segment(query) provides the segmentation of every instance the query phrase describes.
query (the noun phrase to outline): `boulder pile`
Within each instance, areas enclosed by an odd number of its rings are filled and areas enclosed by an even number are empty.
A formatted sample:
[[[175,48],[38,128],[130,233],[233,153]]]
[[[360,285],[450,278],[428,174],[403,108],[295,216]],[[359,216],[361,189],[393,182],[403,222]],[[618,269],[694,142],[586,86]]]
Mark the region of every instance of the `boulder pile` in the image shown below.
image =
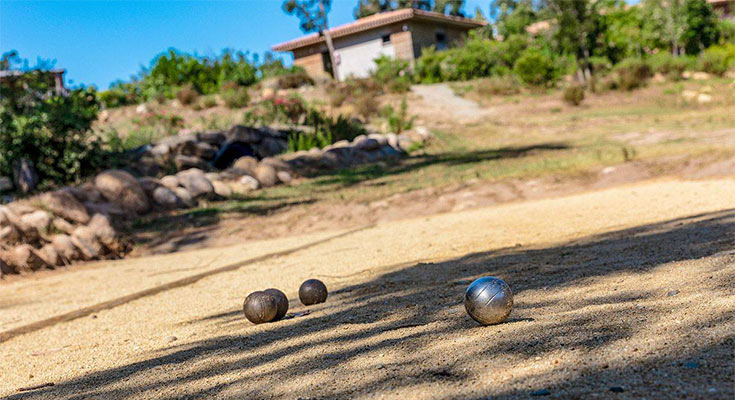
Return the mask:
[[[321,149],[282,154],[287,143],[278,131],[236,126],[226,132],[187,133],[166,139],[140,152],[139,161],[159,171],[166,167],[166,162],[174,162],[176,172],[159,178],[152,176],[137,177],[123,170],[107,170],[81,185],[71,186],[0,206],[0,274],[19,274],[46,268],[55,268],[80,260],[94,260],[118,258],[124,255],[130,247],[115,229],[134,217],[156,211],[194,207],[201,200],[215,200],[242,196],[259,188],[290,183],[294,177],[316,174],[320,171],[347,167],[399,157],[407,152],[415,143],[408,135],[374,134],[356,137],[352,142],[342,141]]]

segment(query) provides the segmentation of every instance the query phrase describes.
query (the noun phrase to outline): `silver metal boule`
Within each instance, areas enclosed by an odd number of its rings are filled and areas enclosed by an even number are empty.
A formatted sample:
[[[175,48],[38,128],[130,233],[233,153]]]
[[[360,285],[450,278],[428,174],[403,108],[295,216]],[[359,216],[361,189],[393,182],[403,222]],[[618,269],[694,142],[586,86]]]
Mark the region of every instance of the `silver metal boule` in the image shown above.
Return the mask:
[[[474,320],[483,325],[497,324],[502,322],[507,319],[513,308],[513,295],[509,286],[501,279],[494,277],[482,277],[471,283],[465,292],[464,303],[467,312]]]

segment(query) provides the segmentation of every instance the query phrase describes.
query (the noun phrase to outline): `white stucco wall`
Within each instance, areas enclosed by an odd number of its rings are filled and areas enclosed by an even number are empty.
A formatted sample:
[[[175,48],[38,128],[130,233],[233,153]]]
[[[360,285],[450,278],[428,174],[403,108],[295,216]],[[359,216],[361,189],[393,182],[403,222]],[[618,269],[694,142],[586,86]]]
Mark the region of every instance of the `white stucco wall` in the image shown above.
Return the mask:
[[[345,44],[337,48],[340,60],[338,71],[338,80],[343,81],[350,76],[361,78],[369,75],[371,71],[375,68],[374,59],[382,55],[386,55],[391,57],[395,56],[392,43],[383,43],[382,38],[378,37],[379,38],[351,44]]]

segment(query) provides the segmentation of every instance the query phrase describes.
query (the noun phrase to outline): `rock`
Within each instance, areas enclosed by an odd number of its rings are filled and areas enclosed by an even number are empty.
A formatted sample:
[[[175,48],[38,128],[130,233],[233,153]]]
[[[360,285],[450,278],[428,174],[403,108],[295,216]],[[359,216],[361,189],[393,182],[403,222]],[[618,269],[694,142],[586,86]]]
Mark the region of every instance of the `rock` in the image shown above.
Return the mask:
[[[29,193],[34,191],[39,182],[35,168],[30,160],[24,158],[16,161],[13,165],[13,179],[14,185],[21,193]]]
[[[697,102],[700,104],[706,104],[712,102],[712,96],[708,94],[704,93],[700,93],[697,98]]]
[[[222,180],[223,180],[222,174],[218,172],[210,172],[204,174],[207,179],[211,182]]]
[[[27,214],[20,217],[22,222],[26,225],[32,229],[41,236],[45,235],[48,231],[51,223],[51,218],[50,214],[45,211],[41,210],[37,210],[37,211]]]
[[[92,232],[95,238],[110,249],[117,249],[117,235],[108,218],[102,214],[94,214],[87,226]]]
[[[165,187],[171,189],[173,189],[179,186],[179,181],[177,177],[172,175],[168,175],[160,179],[160,183]]]
[[[2,176],[0,176],[0,193],[13,190],[14,187],[12,179],[8,177]]]
[[[397,136],[399,146],[403,151],[408,152],[411,148],[413,145],[413,141],[406,135],[401,134]]]
[[[225,135],[221,132],[215,131],[210,131],[206,132],[202,132],[197,135],[198,140],[202,142],[207,143],[214,146],[219,147],[227,140]]]
[[[686,101],[690,101],[694,100],[697,96],[699,94],[695,91],[691,90],[683,90],[681,94],[682,98]]]
[[[4,275],[12,274],[16,272],[5,262],[3,258],[4,256],[0,250],[0,279]]]
[[[622,393],[625,391],[624,388],[623,388],[619,386],[613,386],[608,389],[612,392],[617,393]]]
[[[387,159],[390,158],[395,158],[400,157],[403,153],[395,149],[391,146],[390,145],[387,145],[383,146],[378,150],[383,157]]]
[[[196,198],[209,195],[214,192],[214,188],[211,182],[205,177],[204,172],[198,169],[188,169],[177,174],[177,177],[181,185],[188,190],[192,197]]]
[[[15,243],[19,242],[21,238],[21,234],[18,229],[11,225],[8,225],[0,227],[0,242],[7,243]]]
[[[652,78],[651,79],[652,82],[655,83],[662,83],[666,81],[666,79],[663,74],[659,73],[661,72],[656,72]]]
[[[266,157],[261,160],[260,163],[271,166],[277,170],[278,171],[290,171],[291,169],[290,165],[282,160],[278,158],[272,157]]]
[[[229,185],[228,185],[221,181],[216,180],[211,182],[214,189],[214,193],[221,197],[226,198],[228,198],[232,196],[232,190]]]
[[[260,182],[255,178],[251,176],[248,175],[244,175],[246,176],[242,176],[239,180],[239,183],[243,185],[250,190],[256,190],[260,188]]]
[[[428,129],[422,126],[417,126],[414,130],[419,136],[425,140],[430,138],[431,137],[431,133],[428,130]]]
[[[79,193],[79,196],[83,196],[84,198],[77,198],[83,202],[91,202],[95,203],[100,202],[104,199],[101,194],[97,189],[92,182],[86,182],[81,185],[79,185],[73,193],[76,197]]]
[[[61,259],[58,253],[52,244],[45,244],[37,253],[46,264],[53,267],[62,265]]]
[[[115,204],[106,202],[96,203],[86,202],[85,206],[92,215],[97,213],[116,218],[124,218],[129,216],[129,212],[124,210],[119,206]]]
[[[542,390],[537,390],[531,393],[530,395],[536,397],[543,396],[547,396],[551,395],[551,393],[550,391],[545,389],[540,389]]]
[[[117,204],[125,210],[132,211],[141,214],[148,212],[150,208],[150,204],[144,191],[135,178],[127,172],[119,170],[108,170],[98,175],[95,179],[95,185],[105,199],[112,203]]]
[[[241,125],[235,125],[226,133],[226,137],[229,142],[239,142],[249,144],[259,143],[263,138],[263,134],[258,129]]]
[[[161,182],[157,179],[152,177],[143,177],[138,179],[138,182],[143,190],[149,195],[157,188],[161,186]]]
[[[204,170],[208,170],[209,168],[208,164],[203,159],[196,156],[189,156],[187,155],[179,154],[175,156],[174,163],[178,171],[181,171],[193,168]]]
[[[691,79],[696,80],[707,80],[711,79],[711,75],[705,72],[693,72],[691,75]]]
[[[21,216],[25,214],[31,213],[36,211],[37,207],[32,206],[25,202],[14,202],[7,205],[6,207],[14,212],[17,216]]]
[[[135,108],[135,112],[138,114],[144,114],[148,112],[148,108],[146,104],[140,104]]]
[[[196,202],[193,198],[190,192],[186,188],[178,187],[172,190],[180,200],[183,205],[188,208],[196,206]]]
[[[152,196],[155,204],[164,208],[173,209],[178,207],[183,204],[177,195],[172,190],[167,187],[162,186],[157,188],[153,191]]]
[[[102,250],[102,245],[97,239],[93,230],[86,226],[79,226],[74,231],[71,237],[71,240],[75,247],[84,255],[85,259],[90,260],[96,259],[100,257]]]
[[[243,170],[246,174],[253,175],[256,167],[257,167],[258,163],[257,159],[253,157],[249,156],[245,156],[237,159],[232,165],[232,169]]]
[[[58,217],[53,219],[52,224],[56,230],[69,234],[73,233],[74,227],[74,226],[63,218]]]
[[[17,229],[18,231],[23,232],[28,232],[31,228],[22,221],[20,217],[11,207],[12,205],[19,206],[12,202],[9,206],[0,206],[0,211],[3,215],[2,219],[4,220],[6,225],[10,225]]]
[[[379,146],[384,146],[388,144],[388,141],[386,136],[378,133],[372,133],[368,135],[368,138],[375,140],[378,142]]]
[[[380,146],[379,142],[377,140],[370,138],[365,138],[355,143],[355,146],[359,149],[365,151],[370,151],[377,150]]]
[[[261,163],[259,163],[256,167],[254,171],[255,177],[260,183],[261,187],[269,187],[273,186],[278,183],[278,179],[276,170],[272,166]]]
[[[179,150],[179,153],[184,155],[193,156],[206,160],[210,160],[214,158],[217,153],[216,149],[211,145],[207,143],[191,141],[183,144]]]
[[[68,190],[59,190],[52,192],[44,193],[39,199],[45,208],[49,210],[56,215],[71,221],[83,224],[88,222],[90,218],[89,214],[85,206]]]
[[[261,158],[274,156],[282,153],[286,151],[288,147],[288,143],[284,140],[266,137],[256,146],[256,152]]]
[[[277,172],[277,177],[279,181],[285,184],[289,184],[291,182],[292,178],[290,173],[286,171],[281,171]]]
[[[214,167],[221,170],[230,167],[235,160],[248,156],[253,157],[255,153],[251,145],[247,143],[236,141],[230,141],[221,147],[214,159],[213,163]]]
[[[275,89],[274,89],[270,87],[266,87],[261,91],[261,95],[262,99],[271,99],[275,97],[276,93]]]
[[[60,258],[62,262],[67,263],[74,260],[78,259],[79,255],[77,248],[73,244],[71,236],[63,234],[56,234],[51,239],[51,244],[57,254]]]
[[[394,133],[387,133],[386,136],[387,141],[390,146],[399,151],[403,151],[402,150],[399,145],[397,135]]]
[[[169,157],[172,152],[171,146],[167,143],[159,143],[150,148],[149,152],[154,158],[159,159],[164,159]]]
[[[21,244],[6,252],[5,261],[8,265],[18,273],[39,270],[43,268],[51,267],[51,265],[47,264],[36,250],[30,244]]]

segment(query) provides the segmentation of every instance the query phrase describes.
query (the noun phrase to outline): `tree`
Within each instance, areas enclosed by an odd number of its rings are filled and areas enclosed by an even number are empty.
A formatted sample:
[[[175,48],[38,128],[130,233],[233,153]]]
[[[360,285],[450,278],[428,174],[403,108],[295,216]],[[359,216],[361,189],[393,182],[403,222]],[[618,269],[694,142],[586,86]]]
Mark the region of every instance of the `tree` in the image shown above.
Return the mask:
[[[717,43],[719,35],[718,24],[718,19],[712,8],[710,3],[699,0],[686,0],[684,4],[684,19],[686,27],[681,37],[684,48],[687,54],[696,54],[708,47]]]
[[[465,0],[372,0],[359,0],[354,12],[355,18],[361,18],[382,12],[393,11],[399,9],[410,8],[436,12],[456,16],[465,16],[462,10]]]
[[[394,9],[391,0],[360,0],[354,12],[355,19],[357,19],[369,16],[378,13],[382,12],[391,11]]]
[[[514,34],[526,35],[525,28],[539,19],[538,12],[539,5],[532,0],[494,0],[490,6],[490,17],[496,21],[496,26],[499,34],[506,38]]]
[[[587,0],[544,0],[545,9],[556,22],[555,41],[559,49],[570,54],[574,54],[578,65],[578,80],[583,83],[587,82],[591,77],[590,62],[589,64],[590,49],[594,43],[596,28],[600,14],[598,8],[604,2]]]
[[[433,9],[433,11],[454,16],[458,16],[463,17],[464,15],[462,9],[464,5],[464,0],[436,0]]]
[[[283,4],[283,8],[286,13],[290,15],[296,15],[300,20],[300,26],[302,31],[306,33],[317,32],[321,35],[324,35],[332,67],[334,77],[338,76],[338,67],[335,56],[335,51],[328,25],[328,20],[327,15],[331,7],[331,0],[286,0]]]

